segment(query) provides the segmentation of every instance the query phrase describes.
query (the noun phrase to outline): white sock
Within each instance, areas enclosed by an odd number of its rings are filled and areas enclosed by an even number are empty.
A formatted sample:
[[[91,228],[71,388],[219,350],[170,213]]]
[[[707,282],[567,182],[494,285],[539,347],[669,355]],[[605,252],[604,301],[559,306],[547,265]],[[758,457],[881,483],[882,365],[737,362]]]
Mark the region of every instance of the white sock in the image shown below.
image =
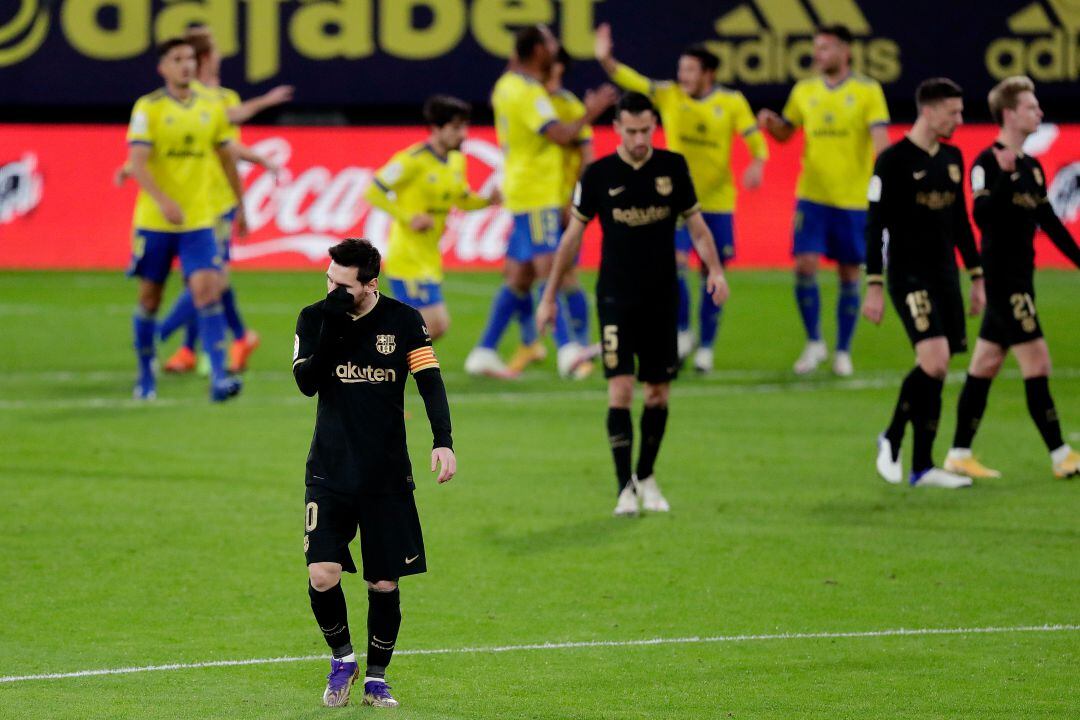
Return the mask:
[[[342,658],[338,659],[339,662],[350,663],[356,663],[356,657],[355,653],[350,653]]]
[[[369,676],[365,676],[364,682],[366,683],[371,681],[384,682],[385,684],[385,678],[378,678]]]
[[[1067,457],[1072,450],[1070,446],[1066,443],[1050,453],[1051,459],[1054,464],[1062,463]]]
[[[947,457],[951,459],[956,459],[958,460],[970,458],[972,456],[972,452],[970,448],[953,448],[948,451]]]

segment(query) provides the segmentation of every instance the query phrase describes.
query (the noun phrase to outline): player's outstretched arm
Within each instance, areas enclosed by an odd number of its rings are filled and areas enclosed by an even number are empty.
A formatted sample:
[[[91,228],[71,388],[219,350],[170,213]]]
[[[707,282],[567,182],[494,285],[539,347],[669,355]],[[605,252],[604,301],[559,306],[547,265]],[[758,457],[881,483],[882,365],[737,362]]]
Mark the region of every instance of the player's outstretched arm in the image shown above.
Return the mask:
[[[176,202],[162,191],[154,179],[148,168],[148,161],[151,150],[150,145],[140,144],[131,144],[129,148],[127,165],[130,169],[130,173],[139,185],[157,204],[161,210],[166,220],[176,225],[182,224],[184,220],[183,211]]]
[[[1048,200],[1044,199],[1037,209],[1036,215],[1039,226],[1047,235],[1056,247],[1075,265],[1080,269],[1080,248],[1066,226],[1061,221],[1056,214]]]
[[[241,143],[234,141],[232,144],[237,158],[262,167],[273,176],[276,180],[282,167],[269,158],[256,152],[251,148]]]
[[[577,214],[572,214],[568,225],[561,238],[544,291],[535,314],[536,327],[540,333],[544,333],[554,321],[557,310],[555,296],[563,278],[573,265],[581,245],[583,234],[586,224]]]
[[[239,154],[232,141],[216,148],[216,152],[229,185],[233,191],[237,201],[237,233],[242,237],[247,234],[246,214],[244,206],[244,199],[243,188],[236,165],[239,158]]]
[[[290,85],[282,85],[274,88],[265,94],[251,99],[228,109],[227,113],[229,121],[235,125],[243,124],[262,111],[291,100],[293,96],[294,88]]]
[[[730,291],[723,269],[717,254],[714,238],[699,209],[685,218],[686,226],[695,250],[707,270],[706,289],[715,305],[720,307],[729,299]]]
[[[779,142],[786,142],[795,134],[796,126],[788,122],[780,115],[771,109],[763,108],[757,112],[757,119],[759,127],[770,134],[773,138]]]

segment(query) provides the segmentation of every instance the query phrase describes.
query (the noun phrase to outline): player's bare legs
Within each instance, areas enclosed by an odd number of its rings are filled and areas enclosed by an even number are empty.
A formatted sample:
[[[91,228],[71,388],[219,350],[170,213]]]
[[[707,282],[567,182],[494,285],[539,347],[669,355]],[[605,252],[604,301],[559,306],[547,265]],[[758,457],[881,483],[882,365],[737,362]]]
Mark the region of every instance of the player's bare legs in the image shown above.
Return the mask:
[[[794,365],[794,372],[799,375],[811,373],[827,358],[827,349],[820,332],[820,294],[817,279],[820,262],[820,255],[816,253],[799,253],[794,256],[795,282],[795,296],[807,338],[807,344]]]

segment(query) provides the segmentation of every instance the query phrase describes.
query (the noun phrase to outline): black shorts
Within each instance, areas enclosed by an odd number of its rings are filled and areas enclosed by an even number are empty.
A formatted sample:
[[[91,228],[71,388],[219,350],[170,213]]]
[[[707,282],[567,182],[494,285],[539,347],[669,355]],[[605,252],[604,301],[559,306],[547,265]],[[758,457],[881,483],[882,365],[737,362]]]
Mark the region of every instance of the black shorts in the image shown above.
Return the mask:
[[[988,301],[979,333],[980,338],[1005,348],[1025,343],[1043,337],[1043,332],[1037,315],[1033,285],[1011,287],[1009,291],[988,295]]]
[[[357,569],[348,546],[359,530],[364,580],[368,581],[395,580],[403,576],[426,572],[426,561],[421,528],[413,493],[377,495],[341,494],[321,486],[307,485],[305,496],[305,526],[304,549],[307,564],[322,562],[340,563],[344,571],[354,573]]]
[[[655,384],[670,382],[676,377],[679,363],[677,345],[677,306],[672,303],[660,302],[652,305],[623,303],[609,298],[597,297],[597,310],[601,333],[602,355],[605,377],[635,374],[635,358],[639,381]]]
[[[899,278],[890,278],[889,291],[894,306],[905,328],[912,346],[921,341],[937,337],[946,337],[951,354],[967,352],[965,312],[958,279],[954,282],[949,279],[929,280],[912,276],[903,276]]]

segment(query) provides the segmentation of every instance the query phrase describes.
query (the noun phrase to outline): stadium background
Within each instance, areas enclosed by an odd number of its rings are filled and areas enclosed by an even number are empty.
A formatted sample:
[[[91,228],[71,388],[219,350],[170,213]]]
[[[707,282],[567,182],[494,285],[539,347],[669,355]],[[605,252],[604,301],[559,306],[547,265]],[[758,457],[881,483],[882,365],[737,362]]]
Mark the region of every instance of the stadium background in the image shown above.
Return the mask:
[[[214,0],[13,0],[0,8],[0,268],[122,268],[127,260],[134,184],[120,191],[111,186],[112,172],[124,156],[123,126],[134,98],[156,86],[152,45],[196,20],[211,23],[224,55],[223,82],[246,98],[284,82],[297,86],[295,102],[259,116],[243,138],[280,160],[286,171],[277,187],[257,170],[245,174],[252,234],[237,243],[235,265],[240,268],[303,268],[322,261],[327,244],[346,234],[385,239],[388,218],[361,201],[372,172],[397,148],[423,137],[427,130],[416,124],[422,99],[435,92],[452,92],[476,104],[476,125],[467,148],[472,178],[478,185],[496,182],[500,160],[491,129],[487,93],[505,64],[514,28],[526,22],[550,22],[578,64],[567,84],[579,93],[605,79],[592,56],[591,27],[604,20],[614,23],[617,57],[653,77],[671,77],[679,48],[703,40],[721,57],[720,81],[743,90],[753,107],[781,108],[792,81],[808,73],[810,32],[817,22],[844,22],[855,31],[854,67],[882,81],[899,136],[913,116],[911,96],[919,79],[947,73],[967,89],[967,124],[955,138],[969,159],[993,137],[983,98],[999,77],[1026,72],[1037,81],[1041,102],[1056,125],[1045,127],[1029,148],[1049,171],[1054,208],[1075,234],[1080,228],[1080,108],[1072,101],[1080,71],[1080,5],[1068,0],[954,2],[944,17],[929,0],[901,4],[847,0],[747,0],[722,2],[585,0],[328,0],[321,2]],[[741,193],[736,227],[741,267],[784,267],[788,261],[792,196],[801,144],[775,145],[762,190]],[[444,242],[447,267],[498,267],[510,218],[501,210],[454,215]],[[1058,266],[1064,259],[1041,238],[1040,264]],[[583,255],[586,267],[596,263],[596,228],[591,228]],[[615,141],[609,129],[600,128],[597,152],[610,151]],[[735,167],[746,161],[745,150],[736,143]]]

